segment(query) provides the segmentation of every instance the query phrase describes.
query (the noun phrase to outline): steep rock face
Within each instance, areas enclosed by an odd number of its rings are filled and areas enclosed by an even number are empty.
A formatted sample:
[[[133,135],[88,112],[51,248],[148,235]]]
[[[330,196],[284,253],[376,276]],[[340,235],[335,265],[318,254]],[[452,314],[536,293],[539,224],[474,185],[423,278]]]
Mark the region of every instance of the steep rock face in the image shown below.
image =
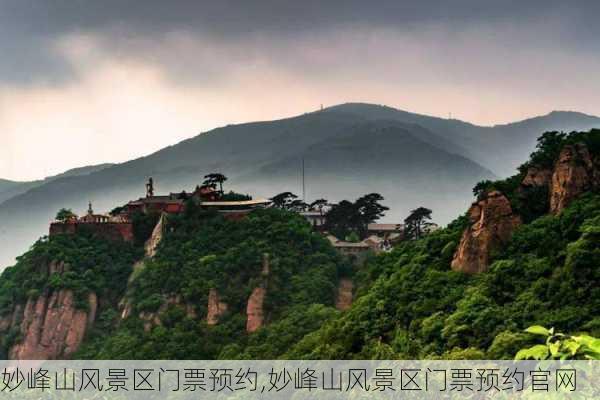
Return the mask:
[[[162,240],[165,231],[166,225],[166,220],[165,213],[163,213],[156,224],[150,237],[145,244],[145,253],[147,257],[154,257],[156,253],[158,246]]]
[[[75,301],[73,291],[64,289],[43,294],[34,299],[30,298],[24,308],[20,325],[20,331],[23,339],[12,347],[9,354],[11,359],[52,359],[67,358],[77,350],[82,341],[89,326],[94,322],[97,308],[97,298],[94,293],[90,293],[88,299],[88,311],[75,308]]]
[[[551,180],[550,197],[550,212],[556,214],[563,210],[570,202],[584,192],[598,186],[599,176],[600,172],[595,168],[594,163],[586,146],[582,144],[577,144],[573,145],[568,145],[563,148],[555,165]]]
[[[538,187],[549,186],[552,179],[552,175],[553,173],[550,169],[542,168],[536,166],[532,166],[528,168],[526,175],[521,183],[521,186],[526,187]]]
[[[352,300],[353,282],[348,278],[342,278],[339,283],[335,306],[339,310],[343,311],[349,309],[352,304]]]
[[[509,201],[504,195],[497,191],[492,191],[483,199],[472,204],[468,212],[469,219],[471,224],[464,232],[451,264],[452,270],[468,273],[478,273],[487,271],[490,253],[509,240],[515,228],[521,224],[520,216],[514,215]]]
[[[25,304],[15,304],[9,313],[0,317],[0,335],[10,332],[19,334],[20,339],[8,349],[8,357],[14,359],[53,359],[68,358],[77,350],[90,326],[95,322],[98,305],[98,300],[95,293],[89,293],[87,299],[87,306],[84,310],[76,308],[74,293],[68,289],[54,290],[47,289],[35,297],[30,297]],[[69,265],[62,262],[53,261],[42,267],[50,274],[62,274],[70,270]]]
[[[270,259],[268,253],[263,254],[261,273],[262,281],[259,287],[256,287],[252,292],[248,300],[246,310],[247,320],[246,327],[246,331],[250,333],[255,331],[262,327],[264,323],[264,301],[267,291],[267,280],[270,273]]]
[[[266,289],[262,287],[258,287],[253,290],[251,295],[248,300],[246,314],[247,312],[247,320],[246,329],[248,333],[253,332],[257,330],[263,326],[264,318],[263,306],[264,300],[266,293]]]
[[[220,301],[218,291],[212,287],[209,292],[208,302],[207,309],[207,325],[215,325],[218,323],[219,317],[227,311],[228,307],[226,303]]]

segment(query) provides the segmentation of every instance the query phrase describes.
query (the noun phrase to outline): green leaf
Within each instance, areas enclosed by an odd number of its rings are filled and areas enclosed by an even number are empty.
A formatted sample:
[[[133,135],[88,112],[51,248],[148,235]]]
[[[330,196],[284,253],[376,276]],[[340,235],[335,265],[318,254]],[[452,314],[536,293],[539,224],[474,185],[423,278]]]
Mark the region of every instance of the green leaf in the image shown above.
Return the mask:
[[[533,334],[545,336],[549,336],[552,334],[551,331],[543,327],[538,325],[533,325],[535,326],[531,326],[524,330],[527,332]]]
[[[555,343],[551,343],[547,346],[549,350],[552,357],[558,357],[559,355],[559,350],[561,346],[561,343],[559,342],[553,342]]]
[[[536,345],[527,349],[523,349],[518,352],[515,358],[517,360],[522,360],[531,359],[540,360],[547,359],[548,355],[548,350],[547,346],[543,345]]]
[[[572,356],[574,356],[577,352],[581,346],[580,343],[579,343],[575,340],[569,339],[571,340],[566,340],[563,342],[563,346],[569,351]]]
[[[573,339],[581,344],[583,352],[591,359],[600,359],[600,339],[595,338],[587,335],[583,335],[579,336],[574,336]]]

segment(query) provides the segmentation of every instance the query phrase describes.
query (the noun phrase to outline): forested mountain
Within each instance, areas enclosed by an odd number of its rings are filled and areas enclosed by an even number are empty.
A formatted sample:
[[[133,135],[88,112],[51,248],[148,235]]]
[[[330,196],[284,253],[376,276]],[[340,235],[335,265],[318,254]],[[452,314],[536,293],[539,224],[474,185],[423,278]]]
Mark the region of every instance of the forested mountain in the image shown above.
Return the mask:
[[[480,180],[506,175],[525,159],[533,149],[536,135],[543,130],[582,129],[600,125],[598,118],[575,113],[556,113],[504,126],[480,127],[463,122],[420,115],[376,105],[352,103],[337,106],[287,119],[226,126],[202,134],[147,156],[81,176],[66,176],[37,186],[0,204],[0,267],[12,264],[15,256],[26,250],[28,245],[47,232],[47,225],[59,208],[65,207],[81,213],[91,200],[96,211],[103,212],[144,194],[144,183],[150,175],[155,179],[158,193],[193,189],[206,173],[219,172],[229,177],[228,183],[240,191],[267,198],[286,189],[300,195],[301,187],[301,163],[305,159],[307,201],[322,197],[335,201],[345,198],[355,198],[371,190],[381,192],[391,209],[387,216],[389,222],[400,222],[410,209],[423,205],[433,209],[436,222],[445,224],[470,202],[469,188]]]
[[[369,120],[378,120],[383,119],[394,120],[417,125],[426,128],[452,143],[453,147],[443,147],[453,152],[464,155],[489,169],[497,175],[503,177],[511,175],[516,167],[526,161],[534,147],[540,132],[549,131],[582,131],[600,127],[600,118],[576,112],[564,111],[554,111],[546,115],[506,124],[491,126],[479,126],[454,119],[445,119],[406,112],[389,107],[358,103],[347,103],[327,109],[334,112],[341,111],[358,115]]]
[[[84,176],[111,166],[113,164],[101,164],[99,165],[89,166],[72,169],[57,175],[48,177],[44,179],[32,181],[27,181],[23,182],[0,179],[0,204],[9,199],[22,194],[33,188],[49,183],[57,179],[75,176]]]
[[[36,243],[15,265],[4,272],[0,280],[0,329],[4,354],[19,358],[49,357],[112,358],[228,358],[315,358],[338,359],[367,358],[513,358],[519,349],[537,343],[536,336],[523,330],[532,325],[541,325],[570,334],[600,335],[600,248],[600,130],[568,134],[544,133],[529,161],[508,179],[481,181],[474,189],[477,198],[465,215],[421,239],[403,241],[390,252],[371,257],[365,264],[351,264],[299,215],[277,209],[257,210],[241,221],[231,221],[190,204],[184,213],[161,219],[151,213],[138,222],[135,242],[115,245],[89,233],[53,236]],[[354,281],[353,305],[347,311],[335,309],[341,279]],[[590,339],[568,357],[600,357],[597,340]],[[414,139],[389,126],[386,130],[371,133],[387,140],[413,143]],[[155,254],[144,257],[143,244],[149,236],[160,241]],[[344,149],[344,141],[333,140],[332,147]]]

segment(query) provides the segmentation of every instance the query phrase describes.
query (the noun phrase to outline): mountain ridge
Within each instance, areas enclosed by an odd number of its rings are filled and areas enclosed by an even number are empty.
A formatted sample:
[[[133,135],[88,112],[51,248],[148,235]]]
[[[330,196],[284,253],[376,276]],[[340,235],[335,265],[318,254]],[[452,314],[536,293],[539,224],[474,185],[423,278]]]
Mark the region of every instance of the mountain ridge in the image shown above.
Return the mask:
[[[311,148],[329,140],[339,140],[352,134],[353,130],[370,123],[381,127],[396,125],[444,153],[457,155],[479,166],[470,171],[452,174],[454,164],[439,168],[428,168],[430,176],[421,176],[420,187],[397,180],[394,186],[382,185],[378,190],[387,192],[386,202],[397,214],[390,213],[389,219],[402,219],[404,211],[433,199],[450,199],[434,213],[442,224],[471,201],[466,185],[472,186],[483,177],[480,171],[489,170],[494,174],[488,177],[504,176],[504,171],[512,170],[529,156],[535,145],[535,140],[544,130],[560,130],[571,124],[574,129],[580,129],[582,125],[600,123],[600,119],[590,117],[579,122],[580,114],[554,113],[550,122],[547,117],[536,117],[516,125],[507,125],[499,127],[481,127],[457,120],[448,120],[365,103],[346,103],[321,110],[278,120],[229,125],[213,129],[145,156],[122,163],[111,165],[83,176],[67,176],[45,183],[4,201],[0,206],[0,218],[5,222],[0,229],[0,240],[7,244],[0,247],[0,265],[5,266],[30,243],[46,231],[48,222],[59,208],[66,207],[77,211],[86,210],[90,200],[97,211],[105,211],[144,194],[144,182],[153,175],[159,191],[164,193],[192,188],[201,182],[205,174],[218,171],[229,177],[228,183],[237,190],[268,197],[286,189],[298,193],[301,186],[299,173],[301,155]],[[351,183],[344,176],[331,177],[334,185],[317,184],[313,180],[309,189],[314,196],[335,198],[363,195],[371,182],[380,182],[376,169],[371,167],[369,173],[353,176]],[[285,186],[275,187],[257,172],[280,161],[298,159],[297,174],[289,174]],[[399,171],[410,170],[409,162],[398,156],[393,168]],[[442,191],[432,183],[441,181],[435,176],[447,172],[448,184]],[[452,187],[453,179],[462,180],[464,187]],[[340,192],[329,194],[317,192],[335,188]],[[437,157],[431,157],[432,166],[441,164]],[[415,196],[410,199],[402,194],[407,191]],[[416,155],[422,145],[414,143]],[[346,151],[346,156],[350,158],[358,155]],[[361,153],[361,148],[356,146],[354,153]],[[328,156],[322,153],[323,162]],[[362,134],[369,135],[367,128]]]
[[[104,163],[100,164],[72,168],[58,174],[46,177],[42,179],[31,181],[18,181],[2,179],[0,177],[0,205],[5,201],[24,193],[34,188],[51,182],[66,177],[88,175],[114,165],[110,163]]]

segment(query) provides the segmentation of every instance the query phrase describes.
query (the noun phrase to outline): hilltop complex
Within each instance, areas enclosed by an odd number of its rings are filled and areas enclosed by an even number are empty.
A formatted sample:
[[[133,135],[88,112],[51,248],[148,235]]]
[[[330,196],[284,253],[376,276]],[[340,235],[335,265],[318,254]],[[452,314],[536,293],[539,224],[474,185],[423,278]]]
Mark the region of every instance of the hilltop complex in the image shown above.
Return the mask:
[[[167,195],[154,195],[154,183],[153,178],[149,178],[146,188],[146,196],[129,202],[123,207],[118,208],[109,214],[95,214],[90,201],[86,215],[79,217],[73,214],[62,220],[51,222],[49,232],[50,236],[58,234],[73,234],[81,230],[91,231],[107,239],[129,241],[133,240],[133,217],[137,214],[165,213],[170,214],[180,214],[185,210],[186,202],[191,201],[197,205],[208,210],[215,210],[222,214],[229,219],[236,220],[242,218],[255,209],[265,207],[271,203],[267,199],[252,199],[248,196],[238,195],[242,200],[229,200],[230,195],[225,195],[214,187],[205,185],[198,186],[190,193],[184,191],[177,193],[171,193]]]

